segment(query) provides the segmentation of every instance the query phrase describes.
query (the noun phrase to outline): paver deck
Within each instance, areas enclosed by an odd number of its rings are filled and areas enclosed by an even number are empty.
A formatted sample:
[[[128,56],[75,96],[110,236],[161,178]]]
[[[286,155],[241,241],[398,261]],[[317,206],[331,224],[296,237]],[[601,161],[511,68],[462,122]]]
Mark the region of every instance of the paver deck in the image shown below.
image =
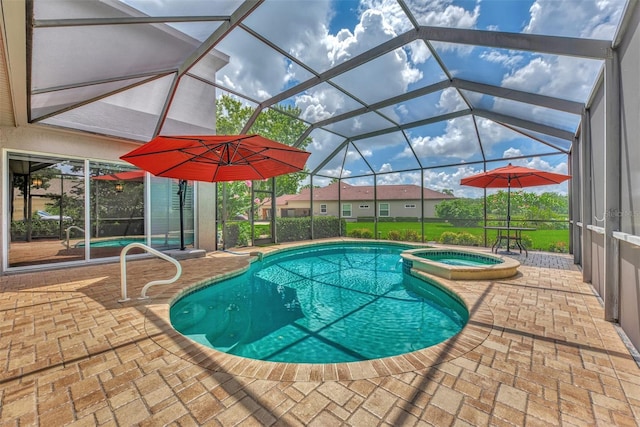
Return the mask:
[[[279,425],[283,426],[380,425],[571,425],[637,425],[640,418],[640,369],[610,322],[603,321],[603,309],[569,256],[530,252],[515,278],[492,281],[441,281],[462,297],[471,311],[469,324],[461,334],[433,348],[407,355],[375,361],[333,365],[295,365],[252,361],[205,349],[174,333],[168,323],[168,304],[180,290],[213,276],[228,274],[248,264],[248,257],[213,253],[204,258],[180,261],[185,273],[174,285],[151,288],[149,300],[120,303],[120,264],[109,264],[0,276],[0,426],[55,425]],[[138,295],[145,282],[173,275],[174,267],[162,260],[148,259],[128,262],[129,295]]]

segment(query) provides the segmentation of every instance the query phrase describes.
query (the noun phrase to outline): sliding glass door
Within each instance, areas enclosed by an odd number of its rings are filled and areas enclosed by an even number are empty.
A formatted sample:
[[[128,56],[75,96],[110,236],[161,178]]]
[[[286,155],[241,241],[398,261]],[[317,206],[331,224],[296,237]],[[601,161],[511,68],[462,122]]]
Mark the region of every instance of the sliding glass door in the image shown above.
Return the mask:
[[[52,156],[28,153],[8,152],[4,178],[8,184],[6,204],[9,218],[5,242],[7,253],[5,269],[66,262],[85,262],[89,260],[119,256],[123,247],[132,242],[141,242],[159,249],[170,249],[193,245],[194,232],[193,187],[189,184],[181,190],[177,180],[152,177],[148,184],[145,172],[124,164]]]

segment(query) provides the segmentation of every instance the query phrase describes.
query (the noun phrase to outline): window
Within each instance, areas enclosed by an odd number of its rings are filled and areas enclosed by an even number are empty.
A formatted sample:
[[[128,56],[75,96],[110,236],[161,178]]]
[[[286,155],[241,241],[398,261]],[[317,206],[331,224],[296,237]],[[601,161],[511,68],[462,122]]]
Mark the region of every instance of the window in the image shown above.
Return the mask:
[[[3,194],[8,207],[7,215],[10,228],[8,255],[8,267],[19,267],[43,263],[52,263],[72,261],[81,261],[85,259],[85,203],[87,197],[91,197],[91,209],[98,207],[104,216],[119,207],[118,197],[127,192],[119,193],[115,186],[120,181],[92,181],[94,187],[101,183],[104,189],[98,198],[96,191],[87,194],[85,176],[85,160],[25,153],[8,153],[8,169],[3,168],[4,180],[9,184],[9,191]],[[104,229],[110,224],[101,221],[98,225]],[[57,250],[41,251],[48,246]],[[123,189],[128,190],[126,184]]]
[[[405,204],[405,206],[403,207],[408,208],[416,208],[416,205],[414,204]]]
[[[342,205],[342,217],[351,217],[352,215],[352,204],[350,203],[345,203],[343,204]]]
[[[359,209],[369,209],[369,205],[363,204],[364,205],[359,205]]]
[[[326,214],[327,212],[327,205],[325,204],[321,204],[320,207],[320,213],[322,214]]]
[[[389,215],[389,203],[379,203],[379,216],[382,217],[388,217]]]

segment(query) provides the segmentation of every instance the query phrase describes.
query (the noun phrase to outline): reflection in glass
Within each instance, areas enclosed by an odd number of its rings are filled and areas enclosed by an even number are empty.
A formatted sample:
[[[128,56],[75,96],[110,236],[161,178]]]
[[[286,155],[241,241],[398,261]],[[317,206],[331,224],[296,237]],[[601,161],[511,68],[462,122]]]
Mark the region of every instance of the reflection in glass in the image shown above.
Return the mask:
[[[151,247],[158,249],[180,249],[181,243],[179,180],[160,178],[152,176],[150,182],[150,205]],[[194,241],[194,225],[193,182],[188,182],[184,193],[183,214],[184,246],[192,246]]]
[[[90,225],[89,229],[90,243],[90,255],[91,259],[118,256],[123,247],[132,242],[145,243],[144,216],[144,172],[127,167],[104,163],[92,163],[90,167],[90,175],[91,179],[89,192],[90,202]],[[84,246],[84,241],[76,243],[79,246]]]
[[[75,247],[73,243],[83,238],[84,220],[84,163],[80,161],[73,161],[57,158],[25,154],[9,153],[8,182],[12,183],[8,192],[10,224],[9,267],[19,267],[37,264],[84,260],[84,250]]]

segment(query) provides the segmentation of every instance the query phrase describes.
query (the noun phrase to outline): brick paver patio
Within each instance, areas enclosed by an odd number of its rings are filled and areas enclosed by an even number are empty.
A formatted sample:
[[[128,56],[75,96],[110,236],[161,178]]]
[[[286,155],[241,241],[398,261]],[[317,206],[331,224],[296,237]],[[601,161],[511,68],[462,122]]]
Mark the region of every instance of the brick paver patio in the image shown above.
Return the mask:
[[[461,334],[440,345],[413,354],[369,362],[333,365],[302,365],[256,362],[207,350],[175,334],[168,324],[168,303],[183,288],[221,274],[227,274],[247,265],[249,257],[215,253],[203,258],[180,261],[185,273],[176,284],[150,289],[151,300],[120,303],[120,264],[109,264],[0,276],[0,425],[88,425],[224,425],[280,425],[284,426],[381,425],[571,425],[637,425],[640,418],[640,370],[611,323],[603,321],[603,309],[569,256],[530,252],[515,278],[495,281],[442,282],[460,295],[471,310],[470,322]],[[135,296],[147,281],[173,276],[174,268],[164,261],[147,259],[129,262],[129,294]]]

